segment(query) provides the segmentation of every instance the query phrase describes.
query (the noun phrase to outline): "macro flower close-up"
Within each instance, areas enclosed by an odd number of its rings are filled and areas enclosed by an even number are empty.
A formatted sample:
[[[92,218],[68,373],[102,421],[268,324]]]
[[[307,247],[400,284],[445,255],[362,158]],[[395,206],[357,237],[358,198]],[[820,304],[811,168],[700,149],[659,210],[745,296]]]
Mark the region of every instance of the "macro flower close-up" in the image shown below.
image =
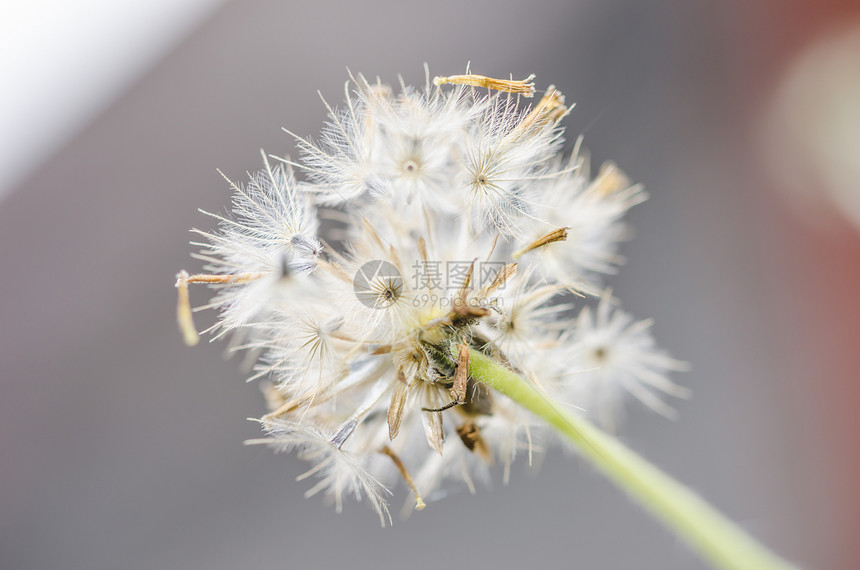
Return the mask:
[[[517,456],[529,460],[551,441],[544,427],[507,398],[469,376],[469,350],[475,350],[524,375],[535,388],[606,425],[613,425],[625,393],[666,416],[674,411],[660,396],[686,396],[688,391],[669,380],[669,373],[685,366],[657,349],[645,322],[633,322],[606,290],[593,317],[587,301],[622,261],[617,250],[627,235],[623,215],[646,195],[610,162],[594,174],[579,140],[570,156],[561,156],[566,98],[552,85],[535,97],[534,80],[499,80],[473,74],[432,78],[427,70],[425,86],[395,89],[357,74],[346,84],[346,103],[332,107],[319,140],[298,138],[299,159],[263,156],[264,168],[245,182],[229,182],[234,191],[231,213],[211,214],[219,223],[195,255],[210,273],[178,276],[180,323],[190,343],[196,343],[188,297],[189,284],[209,284],[216,296],[205,307],[219,312],[212,334],[234,334],[233,350],[248,350],[256,360],[250,377],[262,381],[271,409],[259,420],[268,437],[250,442],[297,452],[314,464],[304,476],[319,475],[322,480],[307,493],[325,492],[341,508],[345,493],[370,502],[386,523],[388,495],[402,477],[422,509],[426,499],[445,496],[449,484],[474,488],[490,479],[490,468],[497,462],[507,474]]]
[[[392,521],[387,501],[399,478],[409,488],[416,511],[461,485],[473,492],[492,481],[492,466],[498,461],[507,481],[516,456],[533,459],[555,438],[545,429],[551,425],[603,473],[655,514],[713,565],[725,568],[791,568],[690,492],[592,424],[596,421],[613,431],[626,393],[668,418],[676,413],[661,396],[689,397],[689,391],[667,377],[687,366],[655,346],[648,320],[637,322],[618,308],[610,290],[603,290],[595,311],[582,303],[622,261],[617,248],[627,234],[623,214],[646,197],[613,163],[604,165],[593,179],[580,139],[567,159],[561,157],[563,121],[569,111],[562,93],[552,84],[532,106],[520,103],[535,96],[534,74],[521,81],[471,74],[432,77],[425,65],[425,85],[418,90],[403,84],[399,93],[358,73],[346,85],[342,109],[323,101],[330,114],[319,143],[296,135],[299,160],[263,155],[265,167],[245,184],[228,181],[234,192],[232,214],[208,214],[220,223],[216,232],[195,231],[206,239],[197,255],[209,273],[178,273],[177,322],[188,345],[198,344],[188,285],[207,284],[217,292],[202,308],[219,311],[210,333],[235,335],[232,351],[250,351],[252,379],[261,381],[270,410],[258,420],[266,437],[245,442],[295,452],[313,466],[297,479],[319,478],[305,495],[326,494],[341,512],[345,495],[371,503],[383,526]]]
[[[29,0],[0,7],[0,365],[0,568],[19,570],[306,568],[470,567],[698,570],[855,569],[860,561],[860,435],[859,266],[860,63],[858,7],[838,0],[687,2],[617,0],[280,2],[276,0],[81,0]]]

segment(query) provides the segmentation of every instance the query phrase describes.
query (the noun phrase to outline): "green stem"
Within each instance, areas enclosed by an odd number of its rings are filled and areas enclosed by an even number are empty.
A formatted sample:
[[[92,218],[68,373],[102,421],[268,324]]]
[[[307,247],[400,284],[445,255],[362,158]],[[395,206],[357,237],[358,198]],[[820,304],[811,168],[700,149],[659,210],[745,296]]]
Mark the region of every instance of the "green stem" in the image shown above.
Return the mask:
[[[640,503],[716,567],[734,570],[745,569],[787,569],[795,567],[769,551],[695,494],[583,418],[569,412],[553,402],[518,375],[480,352],[472,350],[470,356],[470,375],[509,398],[546,421],[569,439],[576,447],[580,454],[591,462],[596,468]]]

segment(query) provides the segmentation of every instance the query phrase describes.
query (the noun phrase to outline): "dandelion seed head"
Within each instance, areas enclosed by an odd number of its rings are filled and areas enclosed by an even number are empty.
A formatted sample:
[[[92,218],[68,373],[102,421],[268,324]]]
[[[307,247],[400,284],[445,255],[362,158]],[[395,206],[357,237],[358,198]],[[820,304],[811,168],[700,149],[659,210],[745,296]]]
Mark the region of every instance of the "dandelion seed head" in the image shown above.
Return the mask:
[[[562,159],[565,98],[551,85],[533,105],[534,80],[500,80],[469,74],[440,77],[423,89],[402,86],[399,91],[355,74],[346,85],[343,105],[324,103],[330,115],[318,138],[297,137],[298,160],[263,157],[263,168],[241,183],[228,182],[234,193],[230,213],[212,215],[218,228],[197,233],[205,274],[180,274],[179,320],[188,339],[193,338],[187,287],[203,282],[215,290],[206,307],[219,312],[212,336],[235,334],[234,347],[257,358],[249,378],[262,384],[269,410],[260,420],[266,436],[255,441],[294,454],[312,463],[306,478],[317,477],[307,494],[323,493],[339,508],[349,496],[367,500],[386,523],[388,487],[404,481],[415,509],[459,486],[472,492],[491,481],[495,469],[508,481],[514,461],[541,453],[549,439],[524,410],[468,375],[470,351],[478,351],[517,371],[540,391],[572,404],[580,412],[614,419],[626,393],[665,416],[672,410],[658,395],[687,396],[667,375],[684,367],[657,348],[646,321],[636,321],[613,305],[601,282],[620,266],[619,247],[629,235],[623,216],[646,195],[610,162],[593,177],[578,141],[571,157]],[[340,234],[324,233],[318,219],[323,209],[338,222]]]

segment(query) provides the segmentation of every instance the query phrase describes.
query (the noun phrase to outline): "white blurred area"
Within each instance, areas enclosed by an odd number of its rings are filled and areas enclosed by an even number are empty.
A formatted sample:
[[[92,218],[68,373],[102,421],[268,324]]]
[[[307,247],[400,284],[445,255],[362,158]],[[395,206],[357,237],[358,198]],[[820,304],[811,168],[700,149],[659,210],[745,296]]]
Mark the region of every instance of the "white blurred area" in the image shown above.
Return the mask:
[[[0,5],[0,132],[0,200],[32,170],[88,123],[220,4],[223,0],[126,0],[119,2],[108,0],[4,0]]]
[[[766,122],[764,147],[771,175],[803,218],[818,226],[828,226],[833,210],[837,210],[860,231],[860,20],[855,20],[819,38],[802,50],[791,62],[774,95]]]

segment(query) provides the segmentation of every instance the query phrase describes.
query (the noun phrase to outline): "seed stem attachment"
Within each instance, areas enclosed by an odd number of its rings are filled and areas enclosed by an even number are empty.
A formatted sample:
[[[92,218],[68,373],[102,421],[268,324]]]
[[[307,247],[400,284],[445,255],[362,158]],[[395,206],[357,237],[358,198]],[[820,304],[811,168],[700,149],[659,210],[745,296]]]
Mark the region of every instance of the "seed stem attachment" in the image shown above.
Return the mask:
[[[426,506],[426,505],[419,493],[410,474],[400,458],[388,445],[381,447],[380,452],[390,457],[398,470],[401,476],[413,492],[416,498],[415,510],[423,510]]]
[[[199,342],[200,338],[193,321],[193,313],[190,302],[189,289],[188,285],[194,283],[236,285],[245,284],[263,277],[267,273],[244,273],[229,275],[201,274],[189,275],[187,271],[183,270],[177,274],[175,286],[178,290],[177,311],[177,322],[184,341],[187,346],[196,346]]]
[[[527,133],[534,127],[538,127],[559,122],[568,112],[568,108],[565,104],[565,99],[563,95],[554,85],[550,85],[545,94],[531,110],[506,138],[507,141],[514,140]]]
[[[525,80],[506,80],[496,79],[485,76],[473,74],[467,74],[465,75],[441,76],[435,77],[433,81],[435,86],[440,86],[446,84],[458,84],[486,88],[494,90],[516,94],[520,94],[527,98],[533,97],[535,91],[533,79],[536,78],[534,74],[529,75]]]
[[[566,240],[568,233],[568,227],[562,227],[536,240],[513,253],[512,257],[515,259],[519,259],[522,255],[531,251],[555,242]]]
[[[189,274],[183,270],[177,274],[176,288],[178,289],[177,312],[177,322],[185,343],[188,346],[196,346],[199,342],[199,335],[194,324],[190,300],[188,284],[189,280]]]
[[[261,272],[253,272],[234,274],[221,275],[213,274],[201,274],[189,275],[183,271],[186,275],[186,280],[189,284],[193,283],[237,285],[245,284],[259,279],[268,274]]]

